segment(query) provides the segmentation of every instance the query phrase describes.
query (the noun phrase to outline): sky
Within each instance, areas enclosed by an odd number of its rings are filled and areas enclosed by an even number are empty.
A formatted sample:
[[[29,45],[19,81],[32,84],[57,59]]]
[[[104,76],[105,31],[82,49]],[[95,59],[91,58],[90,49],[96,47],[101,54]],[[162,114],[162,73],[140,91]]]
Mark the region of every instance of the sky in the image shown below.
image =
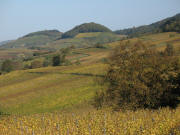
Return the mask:
[[[180,12],[180,0],[0,0],[0,41],[10,40],[18,38],[32,32],[43,30],[57,29],[62,32],[68,31],[74,27],[83,23],[93,22],[105,25],[106,26],[113,30],[117,30],[137,26],[149,24],[158,21],[167,17],[171,17]]]

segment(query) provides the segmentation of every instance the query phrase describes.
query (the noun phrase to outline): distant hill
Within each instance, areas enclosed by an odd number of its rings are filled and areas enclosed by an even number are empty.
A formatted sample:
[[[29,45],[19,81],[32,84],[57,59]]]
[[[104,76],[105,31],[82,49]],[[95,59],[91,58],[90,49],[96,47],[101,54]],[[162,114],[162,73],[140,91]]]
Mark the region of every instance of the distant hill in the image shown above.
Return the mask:
[[[72,46],[73,44],[73,46],[82,48],[83,47],[92,47],[98,44],[99,44],[103,45],[101,44],[109,43],[123,39],[124,36],[115,34],[116,33],[110,32],[90,32],[86,33],[81,33],[77,34],[74,38],[68,38],[57,40],[51,43],[49,43],[45,46],[43,47],[49,48],[53,48],[58,49]]]
[[[180,32],[180,14],[177,14],[177,15],[165,19],[151,24],[150,25],[146,25],[138,27],[130,28],[122,30],[118,30],[114,32],[117,34],[119,34],[131,36],[139,36],[145,34],[157,33],[162,32]]]
[[[4,48],[14,48],[27,47],[31,47],[44,45],[55,40],[59,38],[61,38],[62,33],[56,30],[47,30],[43,31],[40,31],[32,33],[31,33],[20,38],[11,42],[5,44],[0,47]]]
[[[44,31],[40,31],[31,33],[24,36],[25,37],[39,36],[42,35],[43,36],[47,36],[52,38],[53,39],[59,38],[60,37],[62,33],[57,30],[46,30]]]
[[[85,23],[81,25],[77,26],[71,30],[67,32],[62,35],[62,38],[72,38],[79,34],[79,33],[83,33],[96,32],[112,32],[110,29],[102,25],[98,24],[91,22],[93,23]]]
[[[0,46],[8,43],[12,41],[13,40],[6,40],[8,41],[4,41],[0,42]]]

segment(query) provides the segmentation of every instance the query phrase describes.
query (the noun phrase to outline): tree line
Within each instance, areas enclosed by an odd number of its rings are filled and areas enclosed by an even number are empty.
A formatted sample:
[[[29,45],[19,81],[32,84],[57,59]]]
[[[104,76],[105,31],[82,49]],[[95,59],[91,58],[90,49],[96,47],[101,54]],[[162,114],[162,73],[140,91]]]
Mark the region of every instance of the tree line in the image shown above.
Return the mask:
[[[37,59],[33,60],[33,58],[30,58],[22,60],[14,60],[8,59],[3,61],[0,68],[0,74],[5,73],[11,72],[12,71],[19,70],[32,69],[44,67],[51,66],[56,66],[69,65],[73,64],[67,59],[66,60],[66,56],[70,53],[71,49],[74,49],[74,46],[70,46],[72,47],[64,48],[60,49],[59,53],[56,53],[54,56],[50,57],[48,56],[43,59]],[[28,63],[29,64],[24,64],[24,63]]]

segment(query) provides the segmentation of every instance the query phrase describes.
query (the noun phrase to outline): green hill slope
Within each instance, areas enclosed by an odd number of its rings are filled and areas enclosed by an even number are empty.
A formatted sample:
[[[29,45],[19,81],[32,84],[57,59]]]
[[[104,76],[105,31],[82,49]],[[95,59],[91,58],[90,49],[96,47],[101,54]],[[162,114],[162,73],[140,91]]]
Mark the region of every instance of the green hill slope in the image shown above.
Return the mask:
[[[66,47],[72,46],[72,45],[79,48],[80,47],[92,47],[96,45],[97,44],[101,44],[108,43],[120,40],[124,37],[110,32],[91,32],[89,33],[81,33],[77,34],[74,38],[68,38],[57,40],[53,42],[48,43],[45,47],[58,49]]]
[[[0,47],[2,48],[16,48],[31,47],[44,45],[55,40],[56,40],[56,39],[61,37],[62,33],[56,30],[44,30],[46,31],[42,31],[31,33],[25,36],[11,42],[3,45],[3,46]]]
[[[16,114],[20,113],[21,114],[29,114],[36,113],[49,112],[77,107],[87,106],[89,101],[93,97],[94,93],[99,87],[94,83],[93,78],[95,78],[96,74],[100,74],[101,70],[103,69],[103,65],[99,64],[94,64],[94,65],[63,67],[51,67],[39,69],[24,71],[17,71],[0,77],[0,85],[1,83],[0,91],[1,95],[0,96],[0,105],[3,112]]]
[[[79,33],[83,33],[96,32],[111,32],[111,30],[106,27],[102,25],[98,24],[91,22],[93,23],[85,23],[81,25],[77,26],[71,30],[67,32],[62,35],[62,38],[72,38],[79,34]]]

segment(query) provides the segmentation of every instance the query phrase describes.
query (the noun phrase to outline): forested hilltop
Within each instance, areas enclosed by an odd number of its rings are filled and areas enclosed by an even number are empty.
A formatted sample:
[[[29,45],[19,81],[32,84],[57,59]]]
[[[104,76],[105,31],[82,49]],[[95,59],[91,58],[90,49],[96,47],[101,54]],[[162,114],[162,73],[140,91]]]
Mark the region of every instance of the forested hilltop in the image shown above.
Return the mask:
[[[96,32],[112,32],[110,29],[100,24],[95,23],[91,22],[93,23],[85,23],[81,25],[77,26],[71,30],[67,32],[62,35],[62,38],[72,38],[79,34],[79,33],[83,33]]]
[[[178,14],[172,17],[167,18],[163,20],[153,23],[149,25],[139,26],[141,27],[136,27],[120,30],[115,31],[116,34],[120,34],[127,35],[132,37],[135,36],[139,36],[145,34],[149,34],[163,32],[180,32],[180,14]]]

